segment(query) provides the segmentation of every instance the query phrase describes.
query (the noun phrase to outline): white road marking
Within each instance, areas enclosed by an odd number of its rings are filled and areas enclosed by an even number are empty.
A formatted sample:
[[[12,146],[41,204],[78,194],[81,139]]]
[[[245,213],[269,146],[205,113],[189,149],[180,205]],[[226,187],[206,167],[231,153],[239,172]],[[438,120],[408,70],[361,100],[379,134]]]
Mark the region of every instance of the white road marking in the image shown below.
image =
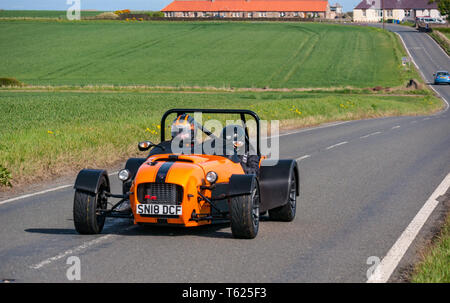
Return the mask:
[[[417,121],[415,120],[410,122],[412,124],[417,123]]]
[[[50,192],[56,191],[67,188],[73,186],[73,184],[65,184],[67,185],[62,185],[57,187],[41,191],[29,194],[23,195],[9,199],[1,201],[0,200],[0,205],[6,204],[12,202],[23,199]],[[111,176],[116,174],[119,172],[115,172],[108,174],[108,176]]]
[[[419,72],[424,80],[427,82],[428,82],[427,78],[425,76],[422,71],[417,64],[411,54],[403,39],[399,33],[395,32],[399,37],[403,45],[405,50],[407,51],[408,55],[411,59],[416,68]],[[446,104],[446,108],[441,112],[436,114],[437,115],[447,112],[450,107],[450,105],[448,101],[432,86],[434,85],[428,85],[432,90],[436,92],[445,103]],[[439,45],[438,48],[442,50],[443,51]],[[431,37],[428,38],[432,39]],[[448,56],[445,52],[444,53]]]
[[[300,161],[310,157],[310,155],[305,155],[303,156],[302,156],[296,159],[296,161]]]
[[[383,132],[374,132],[367,135],[359,137],[362,139],[362,138],[366,138],[374,135],[380,134]]]
[[[428,118],[424,118],[423,121],[430,120],[432,118],[426,117]]]
[[[49,189],[29,194],[24,195],[9,199],[1,201],[0,200],[0,205],[1,205],[15,201],[26,198],[50,192],[55,191],[73,186],[71,184],[69,185],[64,185]]]
[[[283,133],[278,135],[279,136],[272,136],[268,138],[280,137],[295,134],[312,131],[325,128],[338,126],[339,125],[346,124],[352,122],[359,121],[357,120],[353,120],[351,121],[346,121],[333,123],[320,126],[311,128],[303,129],[295,131]]]
[[[448,52],[445,52],[438,44],[438,47],[442,52],[444,55],[450,58],[450,56],[446,53]],[[428,35],[425,35],[434,43],[436,43],[432,37]]]
[[[39,269],[63,258],[70,255],[73,255],[82,251],[88,248],[105,241],[119,236],[118,234],[108,234],[98,238],[85,242],[81,245],[71,249],[65,251],[57,255],[44,260],[39,263],[29,266],[29,268],[34,269]],[[136,225],[132,225],[123,229],[122,232],[125,232],[133,228]]]
[[[57,261],[67,256],[75,254],[92,246],[102,242],[108,239],[110,239],[118,235],[109,234],[104,236],[103,236],[87,242],[85,242],[81,245],[72,249],[70,249],[53,257],[46,259],[41,262],[34,265],[30,266],[30,268],[35,269],[39,269],[45,266],[50,264],[55,261]]]
[[[376,268],[372,275],[368,278],[367,283],[386,283],[406,252],[409,247],[439,202],[436,199],[440,196],[446,193],[450,186],[450,172],[431,195],[423,206],[397,240],[380,263]]]
[[[326,150],[329,150],[338,146],[343,145],[348,143],[347,141],[343,141],[343,142],[338,143],[327,147]]]
[[[400,125],[397,125],[391,128],[392,129],[396,129],[400,128]]]

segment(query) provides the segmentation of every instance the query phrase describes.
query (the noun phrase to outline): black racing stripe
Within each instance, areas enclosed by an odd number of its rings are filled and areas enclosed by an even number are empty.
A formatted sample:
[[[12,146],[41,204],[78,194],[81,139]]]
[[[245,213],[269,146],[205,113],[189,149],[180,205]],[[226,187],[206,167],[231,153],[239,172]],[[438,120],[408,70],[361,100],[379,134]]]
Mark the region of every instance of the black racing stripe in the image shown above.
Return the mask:
[[[164,162],[160,167],[158,171],[155,179],[155,183],[165,183],[165,180],[169,170],[171,167],[175,162]]]

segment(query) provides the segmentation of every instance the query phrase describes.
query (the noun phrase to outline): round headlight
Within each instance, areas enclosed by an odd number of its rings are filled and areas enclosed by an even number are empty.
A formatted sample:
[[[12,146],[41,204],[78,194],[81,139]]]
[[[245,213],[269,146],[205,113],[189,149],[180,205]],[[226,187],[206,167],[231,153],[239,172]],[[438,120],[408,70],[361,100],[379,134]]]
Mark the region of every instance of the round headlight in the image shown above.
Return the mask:
[[[215,171],[211,171],[206,174],[206,180],[211,183],[215,183],[216,182],[218,177],[217,173],[213,172]]]
[[[120,180],[125,182],[125,181],[129,180],[130,176],[130,171],[127,169],[123,169],[119,171],[118,176],[118,177]]]

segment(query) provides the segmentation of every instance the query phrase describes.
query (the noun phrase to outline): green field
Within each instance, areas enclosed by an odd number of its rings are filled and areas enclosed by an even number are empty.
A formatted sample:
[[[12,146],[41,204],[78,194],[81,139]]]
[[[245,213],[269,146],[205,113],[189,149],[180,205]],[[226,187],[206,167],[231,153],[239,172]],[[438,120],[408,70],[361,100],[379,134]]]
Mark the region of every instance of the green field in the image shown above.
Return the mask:
[[[79,22],[55,21],[4,21],[0,22],[0,53],[3,61],[0,67],[0,77],[13,77],[27,84],[38,85],[80,85],[101,84],[124,85],[224,87],[273,88],[351,87],[397,86],[404,85],[406,80],[418,74],[402,71],[401,58],[404,53],[395,35],[377,28],[307,23],[180,22],[83,21]]]
[[[84,166],[107,167],[137,153],[136,143],[146,138],[159,142],[159,133],[158,126],[162,113],[168,109],[177,107],[242,108],[253,110],[266,120],[281,120],[281,127],[296,127],[332,121],[396,115],[417,114],[435,111],[442,107],[442,103],[432,95],[414,96],[389,96],[318,93],[144,93],[126,92],[122,93],[38,92],[10,92],[0,91],[0,164],[12,172],[14,184],[29,181],[39,180],[61,174],[73,173]]]
[[[57,18],[66,19],[66,11],[46,10],[0,10],[0,18]],[[81,11],[81,17],[90,17],[95,16],[101,13],[101,11]]]

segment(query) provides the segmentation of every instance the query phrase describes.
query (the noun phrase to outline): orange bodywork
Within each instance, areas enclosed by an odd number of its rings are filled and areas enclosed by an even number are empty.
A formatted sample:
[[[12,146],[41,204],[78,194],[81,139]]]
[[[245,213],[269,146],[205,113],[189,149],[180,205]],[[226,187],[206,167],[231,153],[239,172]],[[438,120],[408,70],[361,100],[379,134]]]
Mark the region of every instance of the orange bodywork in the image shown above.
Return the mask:
[[[210,171],[216,172],[218,176],[217,183],[227,183],[232,174],[245,174],[241,165],[221,156],[209,155],[178,155],[178,160],[174,162],[168,171],[165,177],[165,183],[177,184],[183,188],[183,195],[181,204],[182,208],[182,215],[172,218],[167,218],[166,224],[173,224],[182,225],[187,227],[203,225],[212,223],[209,221],[194,221],[190,220],[193,212],[200,215],[209,215],[211,212],[211,206],[198,195],[199,190],[206,198],[211,198],[211,191],[204,189],[203,191],[199,186],[211,184],[205,179],[206,174]],[[152,217],[139,215],[136,211],[137,207],[140,203],[137,197],[138,184],[156,182],[158,172],[162,165],[169,161],[169,154],[162,154],[160,155],[154,155],[148,158],[145,163],[141,165],[137,173],[131,188],[130,201],[134,217],[134,223],[158,223],[158,216]]]

